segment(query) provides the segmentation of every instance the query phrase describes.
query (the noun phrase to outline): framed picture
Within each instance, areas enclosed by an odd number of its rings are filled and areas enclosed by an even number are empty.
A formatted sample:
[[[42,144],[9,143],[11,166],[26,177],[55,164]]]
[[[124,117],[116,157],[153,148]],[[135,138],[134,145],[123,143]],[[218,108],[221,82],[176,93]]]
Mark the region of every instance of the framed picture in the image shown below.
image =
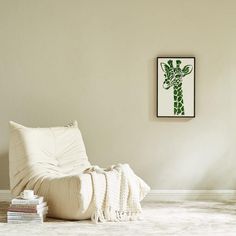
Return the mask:
[[[195,57],[157,57],[157,117],[191,118],[195,117]]]

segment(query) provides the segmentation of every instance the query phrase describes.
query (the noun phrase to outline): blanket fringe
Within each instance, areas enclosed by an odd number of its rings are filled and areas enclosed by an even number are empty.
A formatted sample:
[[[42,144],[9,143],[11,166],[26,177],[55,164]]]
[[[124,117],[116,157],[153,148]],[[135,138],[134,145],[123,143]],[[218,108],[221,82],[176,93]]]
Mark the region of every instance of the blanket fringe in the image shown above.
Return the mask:
[[[91,218],[94,223],[103,222],[111,222],[128,221],[141,220],[141,212],[124,211],[114,210],[110,208],[106,208],[105,210],[100,209],[96,209],[96,211],[92,214]]]

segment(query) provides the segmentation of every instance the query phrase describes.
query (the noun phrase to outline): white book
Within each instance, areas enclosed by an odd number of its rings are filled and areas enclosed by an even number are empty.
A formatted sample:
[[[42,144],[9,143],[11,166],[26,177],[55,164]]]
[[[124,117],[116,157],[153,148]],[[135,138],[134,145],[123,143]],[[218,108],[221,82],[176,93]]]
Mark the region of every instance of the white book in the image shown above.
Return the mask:
[[[35,210],[40,209],[46,206],[47,206],[47,202],[43,202],[40,204],[10,204],[10,208],[17,208],[24,209],[22,208],[27,209],[37,209]]]
[[[8,221],[9,220],[13,220],[11,219],[15,220],[17,219],[20,220],[39,220],[47,218],[46,217],[46,215],[43,215],[39,216],[31,216],[33,217],[25,216],[7,216]]]
[[[46,218],[46,215],[42,215],[41,217],[32,217],[34,218],[28,217],[12,216],[8,216],[7,218],[7,222],[44,222]]]
[[[22,198],[18,196],[17,198],[12,199],[11,204],[34,204],[38,205],[42,203],[43,202],[43,198],[42,196],[38,197],[34,198],[36,199],[25,200],[27,199],[22,199]]]
[[[9,211],[7,212],[7,216],[15,216],[30,217],[41,216],[47,214],[48,210],[48,207],[44,207],[41,211],[37,213],[21,212],[13,212]]]
[[[44,218],[42,217],[29,217],[15,216],[11,216],[6,219],[8,220],[23,220],[27,221],[36,220],[40,220]]]
[[[21,220],[15,219],[17,220],[12,219],[10,220],[9,220],[6,222],[15,224],[22,223],[43,223],[43,219],[37,220],[29,220],[31,221],[27,220]]]

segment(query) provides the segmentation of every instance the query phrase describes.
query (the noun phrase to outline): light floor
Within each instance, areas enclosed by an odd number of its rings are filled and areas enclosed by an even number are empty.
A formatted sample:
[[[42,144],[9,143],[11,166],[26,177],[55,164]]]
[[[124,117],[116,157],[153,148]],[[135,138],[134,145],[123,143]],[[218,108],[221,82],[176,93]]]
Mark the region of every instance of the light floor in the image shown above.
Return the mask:
[[[31,236],[38,235],[42,236],[67,235],[65,236],[84,235],[122,235],[134,236],[143,235],[173,235],[177,236],[182,235],[187,235],[191,236],[196,235],[207,236],[205,235],[220,236],[236,236],[236,203],[208,202],[168,202],[164,203],[145,203],[143,206],[143,213],[144,221],[113,223],[106,223],[94,224],[89,221],[63,221],[51,219],[44,223],[39,225],[25,224],[6,224],[6,203],[0,203],[0,236],[24,235],[25,236],[29,235]]]

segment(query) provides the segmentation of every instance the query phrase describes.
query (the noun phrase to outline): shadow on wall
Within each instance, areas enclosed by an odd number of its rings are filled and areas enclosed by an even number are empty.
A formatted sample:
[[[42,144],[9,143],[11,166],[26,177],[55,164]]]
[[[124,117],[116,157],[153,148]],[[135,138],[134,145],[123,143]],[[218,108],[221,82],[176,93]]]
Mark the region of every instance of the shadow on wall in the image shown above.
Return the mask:
[[[175,159],[166,159],[166,161],[161,163],[161,167],[159,171],[160,178],[157,182],[165,181],[165,185],[170,185],[172,189],[174,184],[175,189],[184,190],[236,190],[236,173],[235,175],[236,164],[234,156],[229,154],[228,152],[216,153],[209,153],[211,157],[210,159],[207,159],[207,155],[204,156],[204,150],[201,156],[199,153],[195,154],[190,151],[188,155],[183,156],[179,156]],[[201,162],[204,158],[204,166],[203,164],[200,169],[193,168],[196,166],[200,166],[199,162]],[[163,176],[167,176],[170,177],[170,181],[164,179]],[[187,189],[181,187],[183,182],[184,182]],[[164,190],[165,186],[162,186]]]
[[[9,165],[8,152],[1,152],[0,155],[0,164],[1,162],[0,169],[0,182],[1,190],[8,190],[9,188]]]
[[[236,164],[234,160],[236,158],[232,157],[229,159],[227,159],[228,153],[224,153],[221,155],[213,161],[211,163],[208,167],[207,170],[199,181],[198,184],[196,184],[195,188],[197,189],[201,188],[208,189],[224,189],[235,190],[236,188],[236,176],[235,174]]]

